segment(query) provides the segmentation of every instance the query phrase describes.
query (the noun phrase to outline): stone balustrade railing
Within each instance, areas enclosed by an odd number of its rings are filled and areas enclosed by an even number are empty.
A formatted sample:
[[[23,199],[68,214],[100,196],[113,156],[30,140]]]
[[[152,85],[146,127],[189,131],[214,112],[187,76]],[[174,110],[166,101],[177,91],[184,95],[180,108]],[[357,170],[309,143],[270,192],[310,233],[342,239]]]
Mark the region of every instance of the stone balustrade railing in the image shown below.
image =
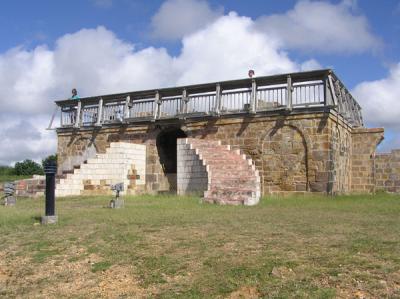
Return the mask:
[[[354,127],[363,126],[363,123],[360,106],[331,69],[253,78],[179,87],[150,90],[83,98],[79,100],[69,100],[55,101],[61,111],[60,122],[60,128],[76,127],[99,126],[110,124],[126,123],[176,118],[185,118],[211,116],[219,116],[229,114],[255,114],[281,110],[289,112],[311,109],[319,109],[327,107],[334,109],[340,114]],[[54,114],[50,126],[51,127],[54,118]]]

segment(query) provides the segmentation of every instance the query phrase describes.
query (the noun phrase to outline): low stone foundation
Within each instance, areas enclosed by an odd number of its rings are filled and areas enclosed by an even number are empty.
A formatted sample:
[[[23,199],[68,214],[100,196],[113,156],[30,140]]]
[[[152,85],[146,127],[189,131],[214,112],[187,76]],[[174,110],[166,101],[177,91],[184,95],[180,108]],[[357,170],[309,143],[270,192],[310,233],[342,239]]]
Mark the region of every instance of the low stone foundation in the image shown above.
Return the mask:
[[[40,196],[44,196],[45,190],[45,176],[42,176],[36,175],[32,177],[34,178],[15,181],[16,185],[16,196],[19,197],[31,197],[35,198]]]
[[[376,147],[383,138],[384,132],[383,128],[352,127],[345,119],[333,110],[325,111],[318,110],[295,114],[289,114],[285,111],[258,115],[209,117],[181,120],[161,120],[156,123],[150,122],[122,125],[111,125],[98,128],[82,128],[78,131],[66,128],[57,130],[58,138],[58,165],[65,165],[70,157],[84,155],[88,148],[95,147],[97,154],[105,153],[111,142],[122,142],[146,145],[146,160],[145,164],[146,182],[144,189],[145,193],[172,192],[176,190],[176,168],[172,165],[176,160],[176,149],[170,141],[177,138],[187,138],[202,139],[211,141],[220,140],[223,145],[229,145],[233,149],[238,149],[254,162],[254,166],[260,173],[262,195],[293,193],[293,194],[313,192],[327,194],[372,193],[378,188],[391,192],[399,192],[396,165],[390,162],[393,170],[382,170],[388,176],[379,177],[379,170],[390,165],[385,159],[394,161],[398,158],[380,158],[376,153]],[[381,160],[386,166],[374,166],[375,161],[379,164]]]
[[[375,160],[374,170],[375,174],[375,183],[376,191],[384,191],[389,192],[400,193],[400,149],[391,151],[391,153],[379,154],[376,155]]]
[[[45,176],[35,175],[32,178],[20,180],[15,181],[16,190],[15,195],[18,197],[28,197],[35,198],[40,196],[44,196],[45,192]],[[3,196],[4,188],[4,183],[0,183],[0,196]]]

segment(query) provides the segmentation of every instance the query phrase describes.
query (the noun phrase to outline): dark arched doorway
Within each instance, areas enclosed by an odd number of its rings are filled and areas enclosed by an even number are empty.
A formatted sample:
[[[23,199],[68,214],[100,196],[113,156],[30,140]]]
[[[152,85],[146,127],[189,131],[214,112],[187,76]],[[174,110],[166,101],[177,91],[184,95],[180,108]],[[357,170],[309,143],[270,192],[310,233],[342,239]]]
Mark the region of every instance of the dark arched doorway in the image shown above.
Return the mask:
[[[177,139],[187,137],[185,132],[179,128],[168,128],[162,130],[158,135],[156,140],[156,144],[160,162],[165,175],[167,177],[170,187],[170,192],[176,192],[177,188]]]

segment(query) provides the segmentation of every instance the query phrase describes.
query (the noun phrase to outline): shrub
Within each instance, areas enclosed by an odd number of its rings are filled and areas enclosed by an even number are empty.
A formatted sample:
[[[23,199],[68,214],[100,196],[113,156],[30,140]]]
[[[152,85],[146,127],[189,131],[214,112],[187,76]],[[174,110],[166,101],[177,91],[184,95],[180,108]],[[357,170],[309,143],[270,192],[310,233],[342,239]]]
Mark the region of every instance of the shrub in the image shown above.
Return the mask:
[[[57,163],[57,154],[52,154],[54,155],[50,155],[42,160],[42,167],[44,168],[47,163],[51,161],[55,161],[53,162]]]
[[[43,169],[41,165],[29,159],[27,159],[21,162],[17,162],[14,167],[16,176],[17,175],[29,175],[40,174],[44,174]]]

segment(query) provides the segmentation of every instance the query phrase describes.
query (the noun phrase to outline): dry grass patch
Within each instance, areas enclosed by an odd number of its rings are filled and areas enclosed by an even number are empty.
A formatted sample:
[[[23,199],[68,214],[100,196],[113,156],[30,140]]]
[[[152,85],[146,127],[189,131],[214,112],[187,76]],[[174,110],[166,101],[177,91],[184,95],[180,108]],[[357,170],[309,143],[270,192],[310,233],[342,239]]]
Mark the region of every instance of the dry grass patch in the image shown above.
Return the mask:
[[[237,207],[200,204],[198,198],[182,198],[171,196],[126,198],[126,207],[118,211],[105,208],[109,199],[105,197],[63,198],[57,200],[59,223],[54,226],[42,226],[37,224],[44,209],[43,200],[19,200],[16,208],[0,207],[0,297],[43,298],[215,298],[310,298],[362,298],[400,298],[400,197],[381,194],[376,196],[289,198],[282,199],[276,198],[263,199],[256,207]]]

